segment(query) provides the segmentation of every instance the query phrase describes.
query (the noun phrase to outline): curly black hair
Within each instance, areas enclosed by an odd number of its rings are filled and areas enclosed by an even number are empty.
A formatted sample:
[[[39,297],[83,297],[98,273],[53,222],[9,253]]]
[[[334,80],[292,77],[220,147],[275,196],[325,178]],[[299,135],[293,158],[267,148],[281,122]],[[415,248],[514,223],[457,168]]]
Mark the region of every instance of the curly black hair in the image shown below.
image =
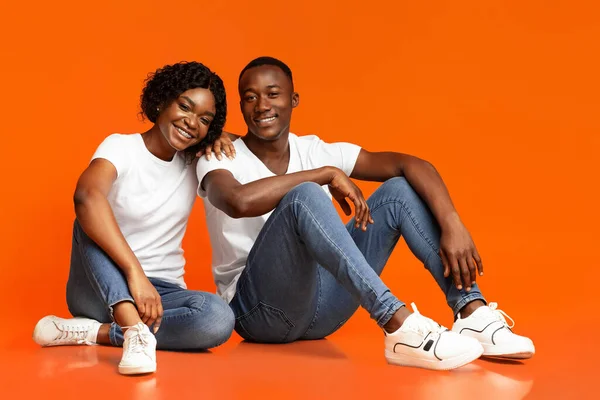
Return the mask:
[[[185,150],[186,160],[189,164],[194,160],[196,152],[214,142],[221,135],[226,119],[227,108],[225,87],[221,78],[204,65],[198,62],[183,62],[165,66],[148,75],[141,96],[141,112],[142,116],[155,123],[159,114],[159,108],[163,109],[168,106],[184,92],[190,89],[200,88],[209,89],[214,96],[216,112],[215,116],[211,123],[206,137],[196,145],[190,147]]]

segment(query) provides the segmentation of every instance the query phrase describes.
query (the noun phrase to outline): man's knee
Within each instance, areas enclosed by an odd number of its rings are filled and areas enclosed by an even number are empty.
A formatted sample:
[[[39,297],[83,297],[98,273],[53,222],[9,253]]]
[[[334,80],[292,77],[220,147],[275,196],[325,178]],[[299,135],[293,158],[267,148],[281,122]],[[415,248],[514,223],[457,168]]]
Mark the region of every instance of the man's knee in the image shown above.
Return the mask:
[[[387,195],[402,199],[411,199],[418,198],[418,195],[408,181],[403,177],[394,177],[386,181],[380,186],[379,190],[384,192]]]
[[[330,201],[326,193],[320,185],[316,183],[312,182],[304,182],[294,187],[285,195],[280,204],[301,203],[306,205],[310,204],[315,201],[320,201],[318,200],[323,199],[330,203]]]
[[[325,193],[322,187],[318,184],[314,182],[304,182],[293,187],[288,194],[304,196]]]

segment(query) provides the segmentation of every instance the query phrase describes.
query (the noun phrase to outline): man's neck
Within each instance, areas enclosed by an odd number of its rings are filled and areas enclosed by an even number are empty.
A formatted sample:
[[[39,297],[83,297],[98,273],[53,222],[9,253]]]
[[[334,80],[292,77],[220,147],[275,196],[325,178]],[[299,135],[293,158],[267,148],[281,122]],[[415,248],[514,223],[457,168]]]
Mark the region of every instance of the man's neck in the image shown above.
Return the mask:
[[[260,138],[249,132],[242,139],[250,151],[272,172],[277,175],[282,175],[286,173],[288,168],[290,156],[289,143],[289,132],[283,134],[275,140],[268,141]]]

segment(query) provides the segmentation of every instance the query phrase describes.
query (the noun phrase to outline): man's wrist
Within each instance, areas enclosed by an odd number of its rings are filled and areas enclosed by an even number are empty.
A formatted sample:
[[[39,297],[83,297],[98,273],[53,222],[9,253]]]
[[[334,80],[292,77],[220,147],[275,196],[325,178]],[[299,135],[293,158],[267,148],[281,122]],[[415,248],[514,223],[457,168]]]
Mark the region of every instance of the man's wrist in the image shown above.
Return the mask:
[[[462,224],[462,222],[457,212],[455,211],[451,211],[453,212],[448,213],[441,218],[440,219],[439,223],[442,230],[443,231],[451,230],[452,229]]]

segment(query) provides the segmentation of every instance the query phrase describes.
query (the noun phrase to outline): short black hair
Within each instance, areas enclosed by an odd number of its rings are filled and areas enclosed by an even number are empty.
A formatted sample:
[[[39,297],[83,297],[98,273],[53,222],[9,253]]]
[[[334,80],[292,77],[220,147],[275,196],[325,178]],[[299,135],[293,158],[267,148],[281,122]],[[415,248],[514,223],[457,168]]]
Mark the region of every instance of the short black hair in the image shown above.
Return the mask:
[[[141,112],[142,116],[155,123],[159,114],[158,110],[167,107],[183,93],[188,90],[198,88],[208,89],[213,95],[215,102],[216,113],[211,123],[206,137],[197,144],[186,149],[185,153],[187,162],[191,162],[199,150],[214,142],[221,134],[226,121],[227,108],[225,87],[221,78],[204,65],[198,62],[189,62],[183,61],[178,63],[164,66],[149,74],[141,94]]]
[[[248,70],[252,68],[266,65],[270,65],[275,66],[281,69],[290,80],[292,85],[292,91],[293,89],[293,81],[292,72],[290,68],[282,61],[272,57],[266,56],[255,58],[255,59],[251,61],[244,67],[239,76],[238,81],[238,92],[240,89],[239,84],[244,73]]]

